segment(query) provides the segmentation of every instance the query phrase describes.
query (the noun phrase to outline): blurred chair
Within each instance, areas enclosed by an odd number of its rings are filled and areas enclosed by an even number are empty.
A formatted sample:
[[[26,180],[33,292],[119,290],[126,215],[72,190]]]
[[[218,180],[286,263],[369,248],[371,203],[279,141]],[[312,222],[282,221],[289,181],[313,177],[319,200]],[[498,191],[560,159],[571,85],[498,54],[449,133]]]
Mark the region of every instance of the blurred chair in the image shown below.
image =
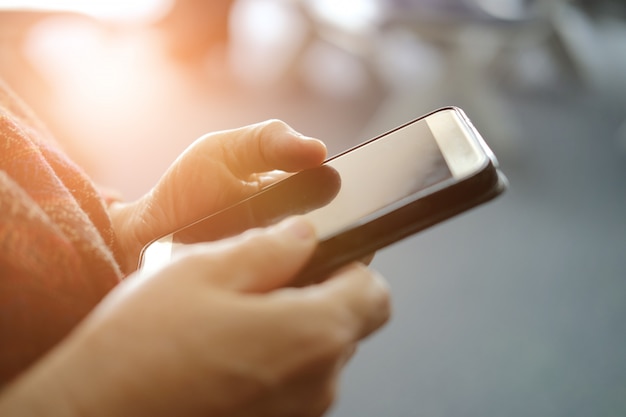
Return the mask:
[[[290,0],[297,5],[309,23],[309,35],[294,59],[294,66],[313,42],[325,42],[357,57],[365,65],[373,85],[383,86],[386,97],[375,116],[364,130],[364,136],[374,134],[441,105],[457,104],[465,108],[478,126],[495,145],[514,146],[520,135],[516,119],[500,92],[494,69],[507,55],[520,46],[545,43],[555,33],[554,16],[565,0],[361,0],[365,8],[375,6],[377,14],[359,26],[342,25],[320,14],[314,0]],[[422,80],[411,80],[411,74],[398,74],[393,70],[388,49],[393,46],[387,41],[395,33],[408,33],[418,41],[413,44],[429,45],[436,51],[441,64],[437,76]],[[412,51],[410,45],[399,54],[420,54],[416,49]]]
[[[545,44],[554,33],[553,15],[563,0],[384,0],[384,17],[380,31],[406,30],[414,33],[416,37],[436,47],[441,57],[440,73],[430,85],[424,85],[418,90],[406,91],[401,84],[393,86],[389,99],[381,111],[381,117],[389,118],[400,109],[406,108],[410,111],[411,95],[427,99],[426,107],[454,104],[465,108],[479,128],[493,145],[503,152],[517,149],[522,134],[517,120],[501,90],[504,82],[498,69],[505,68],[504,62],[524,47]],[[422,107],[421,112],[429,110]]]

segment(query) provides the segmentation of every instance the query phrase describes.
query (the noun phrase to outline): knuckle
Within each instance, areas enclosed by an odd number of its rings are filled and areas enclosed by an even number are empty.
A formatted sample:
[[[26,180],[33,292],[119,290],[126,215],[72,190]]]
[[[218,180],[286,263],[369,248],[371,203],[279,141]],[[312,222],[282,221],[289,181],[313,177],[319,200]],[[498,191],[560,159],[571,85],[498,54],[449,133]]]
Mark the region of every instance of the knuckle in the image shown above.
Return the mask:
[[[346,320],[350,320],[357,326],[361,326],[361,337],[366,336],[386,323],[391,316],[391,293],[388,286],[382,277],[375,271],[361,264],[354,264],[349,271],[351,275],[352,282],[350,286],[354,291],[358,291],[357,302],[349,306],[344,306]]]
[[[378,288],[377,288],[375,297],[374,298],[374,303],[377,310],[382,313],[388,318],[391,314],[392,304],[392,299],[391,292],[389,288],[384,282],[382,278],[378,276],[378,274],[374,273],[374,279]]]
[[[282,130],[289,129],[289,127],[286,122],[283,121],[279,119],[268,119],[260,124],[260,127],[264,130],[269,131]]]
[[[389,287],[381,275],[365,265],[358,264],[359,273],[364,281],[366,281],[368,289],[367,294],[371,305],[376,308],[377,311],[382,312],[390,312],[391,308],[391,293]]]
[[[260,138],[281,134],[285,132],[292,131],[291,127],[285,122],[279,119],[270,119],[259,124],[259,128],[258,133]]]
[[[371,277],[372,285],[372,289],[370,292],[370,303],[372,315],[374,319],[373,322],[375,328],[379,328],[384,324],[389,321],[392,313],[392,308],[391,293],[388,287],[377,273],[372,273]]]
[[[336,310],[338,308],[333,305],[319,304],[318,300],[310,300],[309,304],[306,301],[300,300],[296,306],[290,311],[298,311],[299,313],[296,321],[297,327],[292,334],[297,335],[297,345],[306,347],[308,352],[310,352],[314,360],[322,362],[326,361],[333,362],[338,358],[342,356],[346,349],[352,342],[347,326],[341,315]]]
[[[246,231],[241,234],[239,243],[242,249],[246,252],[247,256],[258,258],[257,261],[263,261],[272,264],[279,262],[283,258],[284,254],[280,249],[283,246],[281,240],[276,238],[273,233],[267,233],[267,229],[259,228],[254,228]]]
[[[307,346],[313,361],[321,363],[326,362],[332,362],[341,355],[350,341],[347,332],[343,330],[344,326],[338,326],[335,324],[324,325],[313,325],[313,324],[302,329],[300,333],[298,344],[302,346]]]

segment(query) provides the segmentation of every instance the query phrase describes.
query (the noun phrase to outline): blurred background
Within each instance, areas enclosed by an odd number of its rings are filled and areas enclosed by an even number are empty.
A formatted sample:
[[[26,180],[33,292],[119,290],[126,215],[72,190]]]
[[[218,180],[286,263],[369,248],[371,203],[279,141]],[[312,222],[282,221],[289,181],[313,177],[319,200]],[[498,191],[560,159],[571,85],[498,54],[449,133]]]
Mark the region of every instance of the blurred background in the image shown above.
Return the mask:
[[[581,416],[610,417],[626,415],[626,3],[622,0],[212,0],[156,0],[114,1],[0,1],[0,75],[36,110],[71,155],[98,181],[131,200],[148,191],[179,152],[203,133],[279,117],[304,133],[324,139],[331,155],[438,107],[452,104],[464,108],[497,154],[512,186],[500,199],[379,252],[373,265],[389,279],[395,302],[395,317],[387,328],[365,343],[343,377],[340,397],[330,416],[464,416]]]

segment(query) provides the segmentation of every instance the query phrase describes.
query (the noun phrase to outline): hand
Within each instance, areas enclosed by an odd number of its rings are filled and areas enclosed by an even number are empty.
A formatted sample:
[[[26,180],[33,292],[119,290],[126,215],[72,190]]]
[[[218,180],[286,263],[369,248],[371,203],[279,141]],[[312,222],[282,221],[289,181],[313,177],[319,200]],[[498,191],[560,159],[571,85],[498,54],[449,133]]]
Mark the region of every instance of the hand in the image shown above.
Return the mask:
[[[322,142],[302,136],[281,121],[273,120],[239,129],[213,133],[201,137],[184,152],[167,171],[152,191],[136,202],[129,204],[116,204],[111,207],[111,217],[123,252],[126,256],[125,269],[131,272],[136,267],[140,250],[150,241],[212,213],[253,193],[274,181],[282,175],[278,170],[293,172],[314,167],[322,163],[326,156],[326,148]]]
[[[389,299],[386,287],[374,273],[360,264],[348,265],[323,283],[303,288],[284,288],[314,250],[316,240],[312,226],[301,218],[293,218],[267,229],[249,231],[235,238],[207,244],[191,245],[186,252],[162,270],[152,275],[133,275],[112,292],[72,336],[29,376],[38,384],[7,391],[18,404],[27,404],[32,415],[39,409],[48,412],[61,408],[92,416],[130,415],[135,416],[320,416],[332,402],[339,372],[359,341],[380,327],[389,317]],[[0,405],[0,411],[12,411],[11,415],[19,416],[18,407],[3,409]],[[52,407],[44,402],[51,398],[64,406]]]

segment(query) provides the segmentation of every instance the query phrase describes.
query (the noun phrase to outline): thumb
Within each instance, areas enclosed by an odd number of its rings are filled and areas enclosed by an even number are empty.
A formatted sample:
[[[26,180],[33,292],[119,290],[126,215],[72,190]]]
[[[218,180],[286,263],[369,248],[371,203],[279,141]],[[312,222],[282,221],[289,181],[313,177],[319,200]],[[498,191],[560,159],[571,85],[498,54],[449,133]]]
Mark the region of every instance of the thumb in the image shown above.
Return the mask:
[[[200,262],[199,268],[203,274],[213,285],[226,289],[247,292],[266,292],[288,285],[310,258],[315,248],[317,241],[313,226],[302,217],[292,217],[276,225],[263,229],[252,229],[238,236],[220,241],[195,246],[194,252],[196,261]]]

